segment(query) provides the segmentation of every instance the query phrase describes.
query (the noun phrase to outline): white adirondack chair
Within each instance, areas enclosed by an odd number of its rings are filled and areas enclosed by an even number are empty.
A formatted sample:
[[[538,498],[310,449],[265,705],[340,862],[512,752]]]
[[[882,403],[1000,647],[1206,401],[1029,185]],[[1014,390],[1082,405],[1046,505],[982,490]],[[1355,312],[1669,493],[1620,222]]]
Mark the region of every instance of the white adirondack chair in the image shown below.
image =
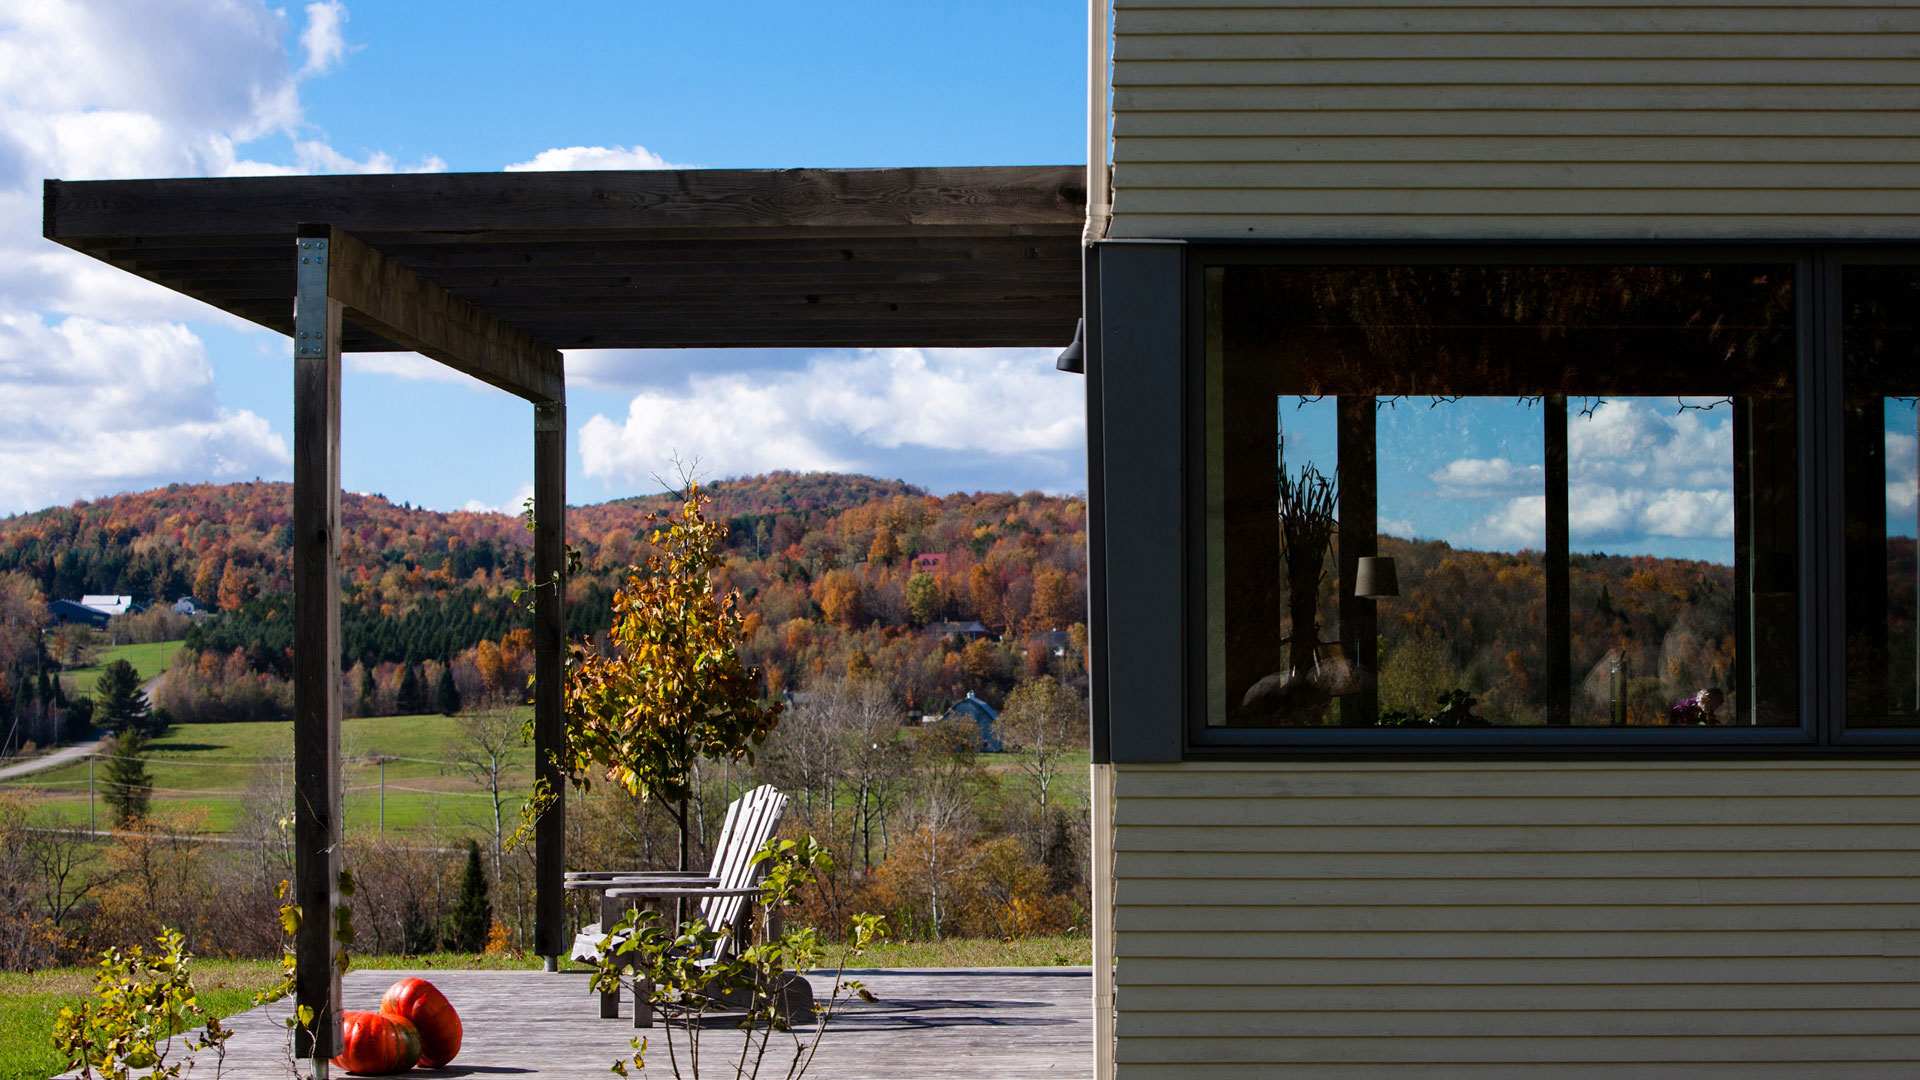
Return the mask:
[[[698,918],[721,933],[711,959],[724,959],[731,954],[751,918],[753,898],[758,897],[761,868],[752,858],[775,834],[789,799],[769,784],[751,790],[730,804],[708,872],[642,871],[601,871],[568,873],[567,889],[600,891],[600,922],[586,927],[576,936],[571,956],[578,962],[599,964],[606,927],[614,926],[631,907],[674,900],[698,900]],[[652,1007],[643,986],[635,1001],[635,1027],[652,1026]],[[600,1017],[618,1017],[618,993],[601,993]]]

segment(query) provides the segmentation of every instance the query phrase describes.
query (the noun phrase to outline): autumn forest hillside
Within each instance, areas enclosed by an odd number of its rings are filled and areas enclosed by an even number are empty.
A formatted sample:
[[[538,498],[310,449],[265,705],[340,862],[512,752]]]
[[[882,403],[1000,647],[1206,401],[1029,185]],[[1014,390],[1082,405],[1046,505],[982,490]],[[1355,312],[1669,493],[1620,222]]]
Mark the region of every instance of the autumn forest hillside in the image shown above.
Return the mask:
[[[904,710],[936,713],[972,692],[996,704],[1022,679],[1045,673],[1085,688],[1085,500],[1034,492],[934,495],[908,484],[859,476],[781,472],[711,483],[707,514],[729,526],[722,586],[740,591],[747,616],[746,657],[766,672],[769,692],[802,690],[824,678],[870,669],[889,678]],[[192,595],[219,614],[193,621],[159,701],[181,721],[285,717],[290,704],[289,486],[275,483],[172,486],[8,518],[0,528],[0,609],[8,596],[32,591],[42,601],[91,593],[131,594],[143,601]],[[532,666],[526,613],[516,596],[528,583],[530,543],[523,519],[501,513],[432,511],[395,504],[378,495],[345,496],[343,666],[347,707],[356,716],[432,710],[435,686],[449,682],[463,699],[522,693]],[[1382,553],[1399,557],[1403,595],[1380,606],[1382,707],[1415,712],[1446,690],[1472,691],[1495,722],[1530,722],[1544,685],[1542,570],[1538,554],[1471,551],[1438,542],[1383,538]],[[1637,556],[1589,555],[1574,559],[1573,637],[1576,695],[1593,711],[1621,692],[1595,683],[1597,665],[1621,666],[1633,698],[1630,722],[1658,722],[1664,704],[1709,682],[1726,685],[1732,663],[1732,570],[1717,564]],[[581,554],[581,571],[568,582],[570,635],[594,635],[610,623],[611,599],[631,562],[644,557],[650,517],[675,510],[674,497],[655,495],[569,509],[568,538]],[[0,707],[21,693],[20,649],[1,645]]]
[[[745,598],[748,661],[763,668],[773,692],[804,685],[816,676],[872,667],[892,677],[906,707],[935,712],[972,691],[996,701],[1022,678],[1045,670],[1084,683],[1085,505],[1080,497],[995,493],[936,496],[901,482],[846,475],[776,473],[706,485],[707,516],[729,524],[728,556],[719,582]],[[193,622],[161,698],[178,720],[286,716],[290,649],[290,486],[259,483],[176,485],[0,520],[0,573],[52,600],[102,592],[168,601],[190,595],[219,614]],[[431,511],[392,503],[382,496],[349,494],[343,498],[343,662],[348,710],[361,714],[424,710],[444,670],[464,696],[517,693],[531,667],[526,613],[515,597],[529,579],[530,541],[522,518],[496,513]],[[674,511],[677,499],[656,495],[569,509],[569,542],[581,552],[581,572],[568,582],[570,635],[593,635],[611,622],[611,599],[630,562],[644,557],[650,517]],[[995,641],[969,640],[926,630],[941,621],[981,622]]]

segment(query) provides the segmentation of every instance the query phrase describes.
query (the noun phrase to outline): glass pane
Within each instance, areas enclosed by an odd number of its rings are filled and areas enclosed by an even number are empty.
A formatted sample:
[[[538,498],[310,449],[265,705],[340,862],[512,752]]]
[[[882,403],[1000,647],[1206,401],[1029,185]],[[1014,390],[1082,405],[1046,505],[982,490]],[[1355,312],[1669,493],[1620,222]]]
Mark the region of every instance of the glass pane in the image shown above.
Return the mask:
[[[1796,641],[1792,281],[1786,267],[1302,267],[1241,266],[1209,272],[1206,353],[1208,723],[1221,726],[1447,728],[1542,725],[1775,725],[1795,722]]]
[[[1920,397],[1920,320],[1915,319],[1915,305],[1920,302],[1920,270],[1903,267],[1850,267],[1842,272],[1845,415],[1846,596],[1848,725],[1857,726],[1914,726],[1920,723],[1920,701],[1916,701],[1916,670],[1920,668],[1920,645],[1915,636],[1915,580],[1916,494],[1916,397]]]
[[[1394,559],[1399,596],[1368,601],[1377,629],[1378,713],[1392,724],[1414,723],[1438,711],[1450,696],[1462,691],[1476,699],[1475,712],[1494,724],[1539,723],[1545,686],[1543,551],[1545,515],[1543,404],[1507,398],[1468,397],[1456,399],[1407,398],[1382,400],[1376,410],[1378,461],[1377,555]]]
[[[1738,627],[1735,612],[1736,524],[1735,414],[1752,411],[1725,398],[1614,397],[1573,402],[1568,410],[1571,723],[1583,725],[1630,726],[1667,725],[1683,719],[1702,724],[1753,723],[1744,680],[1736,677]],[[1791,446],[1791,413],[1781,433]],[[1791,625],[1792,607],[1777,616]],[[1791,713],[1764,722],[1788,722]]]

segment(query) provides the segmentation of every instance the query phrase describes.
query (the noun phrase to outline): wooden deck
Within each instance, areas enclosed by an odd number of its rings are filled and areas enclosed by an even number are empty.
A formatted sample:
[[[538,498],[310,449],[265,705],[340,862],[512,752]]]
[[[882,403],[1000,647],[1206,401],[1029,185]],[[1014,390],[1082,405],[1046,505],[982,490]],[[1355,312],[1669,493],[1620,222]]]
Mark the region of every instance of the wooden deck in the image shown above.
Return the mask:
[[[1091,974],[1086,967],[870,971],[856,974],[880,1000],[877,1004],[854,1003],[830,1024],[808,1076],[824,1080],[1020,1080],[1092,1075]],[[465,1040],[458,1058],[443,1070],[410,1072],[416,1080],[443,1077],[606,1078],[611,1062],[631,1052],[631,1001],[623,1001],[621,1020],[601,1020],[585,972],[352,971],[344,979],[347,1007],[376,1009],[383,990],[400,978],[415,974],[435,982],[464,1018]],[[223,1080],[288,1080],[286,1002],[234,1016]],[[783,1078],[790,1050],[780,1054],[777,1034],[760,1075]],[[737,1031],[724,1027],[708,1031],[703,1049],[739,1048]],[[663,1056],[647,1076],[672,1077]],[[196,1075],[212,1076],[211,1060],[196,1067]],[[660,1048],[663,1031],[657,1026],[647,1033]],[[818,975],[811,980],[822,993],[830,982]],[[722,1069],[702,1075],[732,1075]]]

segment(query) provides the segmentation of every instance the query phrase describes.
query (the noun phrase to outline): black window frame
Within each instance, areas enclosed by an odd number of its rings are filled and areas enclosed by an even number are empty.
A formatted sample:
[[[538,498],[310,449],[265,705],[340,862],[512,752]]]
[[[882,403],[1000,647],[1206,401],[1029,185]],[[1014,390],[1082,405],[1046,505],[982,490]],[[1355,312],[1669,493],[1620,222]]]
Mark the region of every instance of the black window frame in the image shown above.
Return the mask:
[[[1920,243],[1799,240],[1753,242],[1274,242],[1204,240],[1102,241],[1091,282],[1088,325],[1129,321],[1107,347],[1133,351],[1103,381],[1089,383],[1090,456],[1105,463],[1091,470],[1089,496],[1103,522],[1102,540],[1149,521],[1157,507],[1178,517],[1178,540],[1162,529],[1153,547],[1176,566],[1178,628],[1105,620],[1114,661],[1094,672],[1094,682],[1110,692],[1096,703],[1095,722],[1108,752],[1095,757],[1116,762],[1383,755],[1409,757],[1814,757],[1920,755],[1920,728],[1848,728],[1845,715],[1844,509],[1842,471],[1841,268],[1860,263],[1920,266]],[[1244,265],[1651,265],[1771,263],[1792,267],[1795,283],[1795,432],[1799,508],[1799,724],[1787,727],[1504,727],[1448,730],[1207,727],[1204,665],[1207,659],[1203,392],[1207,270]],[[1142,417],[1177,418],[1175,430],[1148,439],[1180,464],[1177,502],[1161,489],[1143,499],[1124,469],[1115,476],[1114,455],[1139,461]],[[1139,282],[1120,281],[1151,265],[1162,289],[1174,281],[1170,246],[1180,253],[1176,288],[1182,298],[1178,312],[1163,304],[1157,315],[1124,299],[1143,295]],[[1177,350],[1178,402],[1144,405],[1121,381],[1148,372],[1163,398],[1171,385],[1160,367]],[[1145,583],[1134,577],[1095,581],[1109,610]],[[1137,611],[1165,619],[1176,618],[1173,604],[1161,599]],[[1143,556],[1119,561],[1136,574],[1152,565]],[[1101,380],[1107,357],[1094,356],[1088,375]],[[1110,676],[1129,685],[1117,698]]]

